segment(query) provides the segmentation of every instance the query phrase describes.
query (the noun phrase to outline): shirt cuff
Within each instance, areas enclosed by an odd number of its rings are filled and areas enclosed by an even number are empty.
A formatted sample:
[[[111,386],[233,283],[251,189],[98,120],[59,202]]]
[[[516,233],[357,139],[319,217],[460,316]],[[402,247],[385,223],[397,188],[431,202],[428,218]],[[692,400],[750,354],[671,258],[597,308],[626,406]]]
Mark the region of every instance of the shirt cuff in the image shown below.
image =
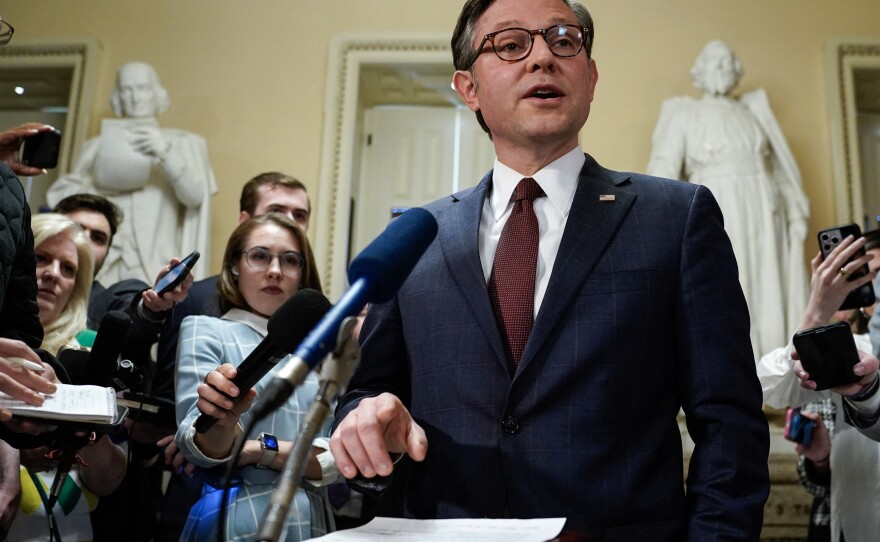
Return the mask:
[[[146,307],[146,306],[141,298],[136,305],[138,316],[151,324],[160,325],[165,323],[170,315],[170,309],[162,312],[156,312]]]
[[[190,462],[202,467],[210,467],[226,463],[232,458],[231,451],[229,455],[223,458],[212,458],[204,454],[195,441],[196,430],[193,423],[187,428],[184,439],[187,445],[186,451],[193,456]]]
[[[309,483],[316,487],[321,487],[332,483],[339,479],[340,473],[336,466],[335,461],[329,447],[329,441],[325,438],[315,438],[312,443],[313,447],[325,450],[317,455],[317,459],[320,466],[322,475],[320,480],[313,480],[306,478]]]
[[[876,415],[880,409],[880,393],[877,393],[878,387],[880,387],[879,377],[875,377],[874,381],[862,392],[854,396],[844,396],[844,399],[855,411],[864,416],[869,417]]]

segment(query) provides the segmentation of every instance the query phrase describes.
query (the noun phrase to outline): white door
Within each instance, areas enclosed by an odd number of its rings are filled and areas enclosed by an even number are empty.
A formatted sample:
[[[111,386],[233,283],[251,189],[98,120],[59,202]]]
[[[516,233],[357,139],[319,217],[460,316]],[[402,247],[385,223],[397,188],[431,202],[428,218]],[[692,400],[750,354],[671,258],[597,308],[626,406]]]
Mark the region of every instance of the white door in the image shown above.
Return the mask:
[[[404,106],[381,106],[365,110],[360,170],[352,209],[351,256],[356,255],[385,228],[395,209],[420,206],[464,188],[475,185],[492,166],[494,159],[494,150],[488,137],[482,130],[470,110],[450,107]]]

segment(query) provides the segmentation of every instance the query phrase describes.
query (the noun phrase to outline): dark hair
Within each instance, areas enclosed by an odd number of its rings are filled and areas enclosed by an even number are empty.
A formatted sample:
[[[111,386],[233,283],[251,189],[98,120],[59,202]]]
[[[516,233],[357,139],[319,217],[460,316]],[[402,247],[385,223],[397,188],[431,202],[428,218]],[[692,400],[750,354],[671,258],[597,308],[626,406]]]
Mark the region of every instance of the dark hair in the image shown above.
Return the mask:
[[[219,304],[222,314],[234,308],[250,311],[252,310],[244,298],[238,286],[238,279],[232,272],[234,263],[240,258],[250,235],[259,226],[272,223],[279,226],[288,231],[296,240],[300,247],[304,261],[301,278],[300,288],[310,288],[322,291],[319,275],[314,256],[306,235],[300,227],[288,217],[280,213],[273,212],[257,217],[251,218],[238,225],[229,238],[223,258],[222,267],[217,286],[219,298]]]
[[[474,48],[475,35],[477,23],[480,17],[490,6],[495,0],[467,0],[462,9],[451,40],[451,45],[455,70],[469,70],[474,77],[473,63],[478,53]],[[592,45],[595,38],[594,24],[591,16],[586,7],[579,3],[571,0],[561,0],[571,9],[578,21],[579,25],[587,28],[587,34],[584,46],[587,58],[591,58]],[[491,137],[491,133],[483,118],[481,113],[478,109],[475,113],[480,125]]]
[[[244,211],[253,217],[258,201],[258,191],[260,187],[264,185],[283,186],[292,189],[299,189],[308,192],[302,182],[291,176],[277,172],[266,172],[258,175],[251,179],[243,186],[240,199],[240,211]]]
[[[82,193],[68,196],[57,203],[52,211],[57,213],[66,215],[81,209],[85,209],[103,214],[106,218],[109,224],[111,232],[111,241],[124,217],[122,210],[114,203],[108,199],[99,195],[93,194]]]

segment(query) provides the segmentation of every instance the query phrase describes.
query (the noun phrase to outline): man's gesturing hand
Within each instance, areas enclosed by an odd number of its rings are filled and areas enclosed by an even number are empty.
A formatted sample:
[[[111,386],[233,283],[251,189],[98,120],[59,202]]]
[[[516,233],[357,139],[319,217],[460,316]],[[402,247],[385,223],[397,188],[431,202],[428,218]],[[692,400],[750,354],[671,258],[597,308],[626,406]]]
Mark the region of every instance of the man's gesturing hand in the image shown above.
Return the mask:
[[[355,477],[358,471],[367,478],[390,475],[393,469],[393,461],[388,453],[407,453],[414,461],[422,461],[426,456],[428,444],[424,430],[414,421],[406,408],[395,395],[384,393],[374,398],[366,398],[342,420],[330,439],[330,447],[337,466],[344,476],[349,479]]]

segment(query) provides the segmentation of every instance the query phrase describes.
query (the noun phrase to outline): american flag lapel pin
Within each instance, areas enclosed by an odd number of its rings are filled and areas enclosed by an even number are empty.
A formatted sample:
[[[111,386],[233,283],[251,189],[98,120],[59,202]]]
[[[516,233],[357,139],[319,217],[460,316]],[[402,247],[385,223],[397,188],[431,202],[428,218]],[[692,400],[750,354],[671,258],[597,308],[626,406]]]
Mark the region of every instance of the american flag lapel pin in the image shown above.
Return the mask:
[[[615,201],[615,195],[611,194],[604,194],[599,196],[599,201],[604,201],[602,202],[609,201]]]

